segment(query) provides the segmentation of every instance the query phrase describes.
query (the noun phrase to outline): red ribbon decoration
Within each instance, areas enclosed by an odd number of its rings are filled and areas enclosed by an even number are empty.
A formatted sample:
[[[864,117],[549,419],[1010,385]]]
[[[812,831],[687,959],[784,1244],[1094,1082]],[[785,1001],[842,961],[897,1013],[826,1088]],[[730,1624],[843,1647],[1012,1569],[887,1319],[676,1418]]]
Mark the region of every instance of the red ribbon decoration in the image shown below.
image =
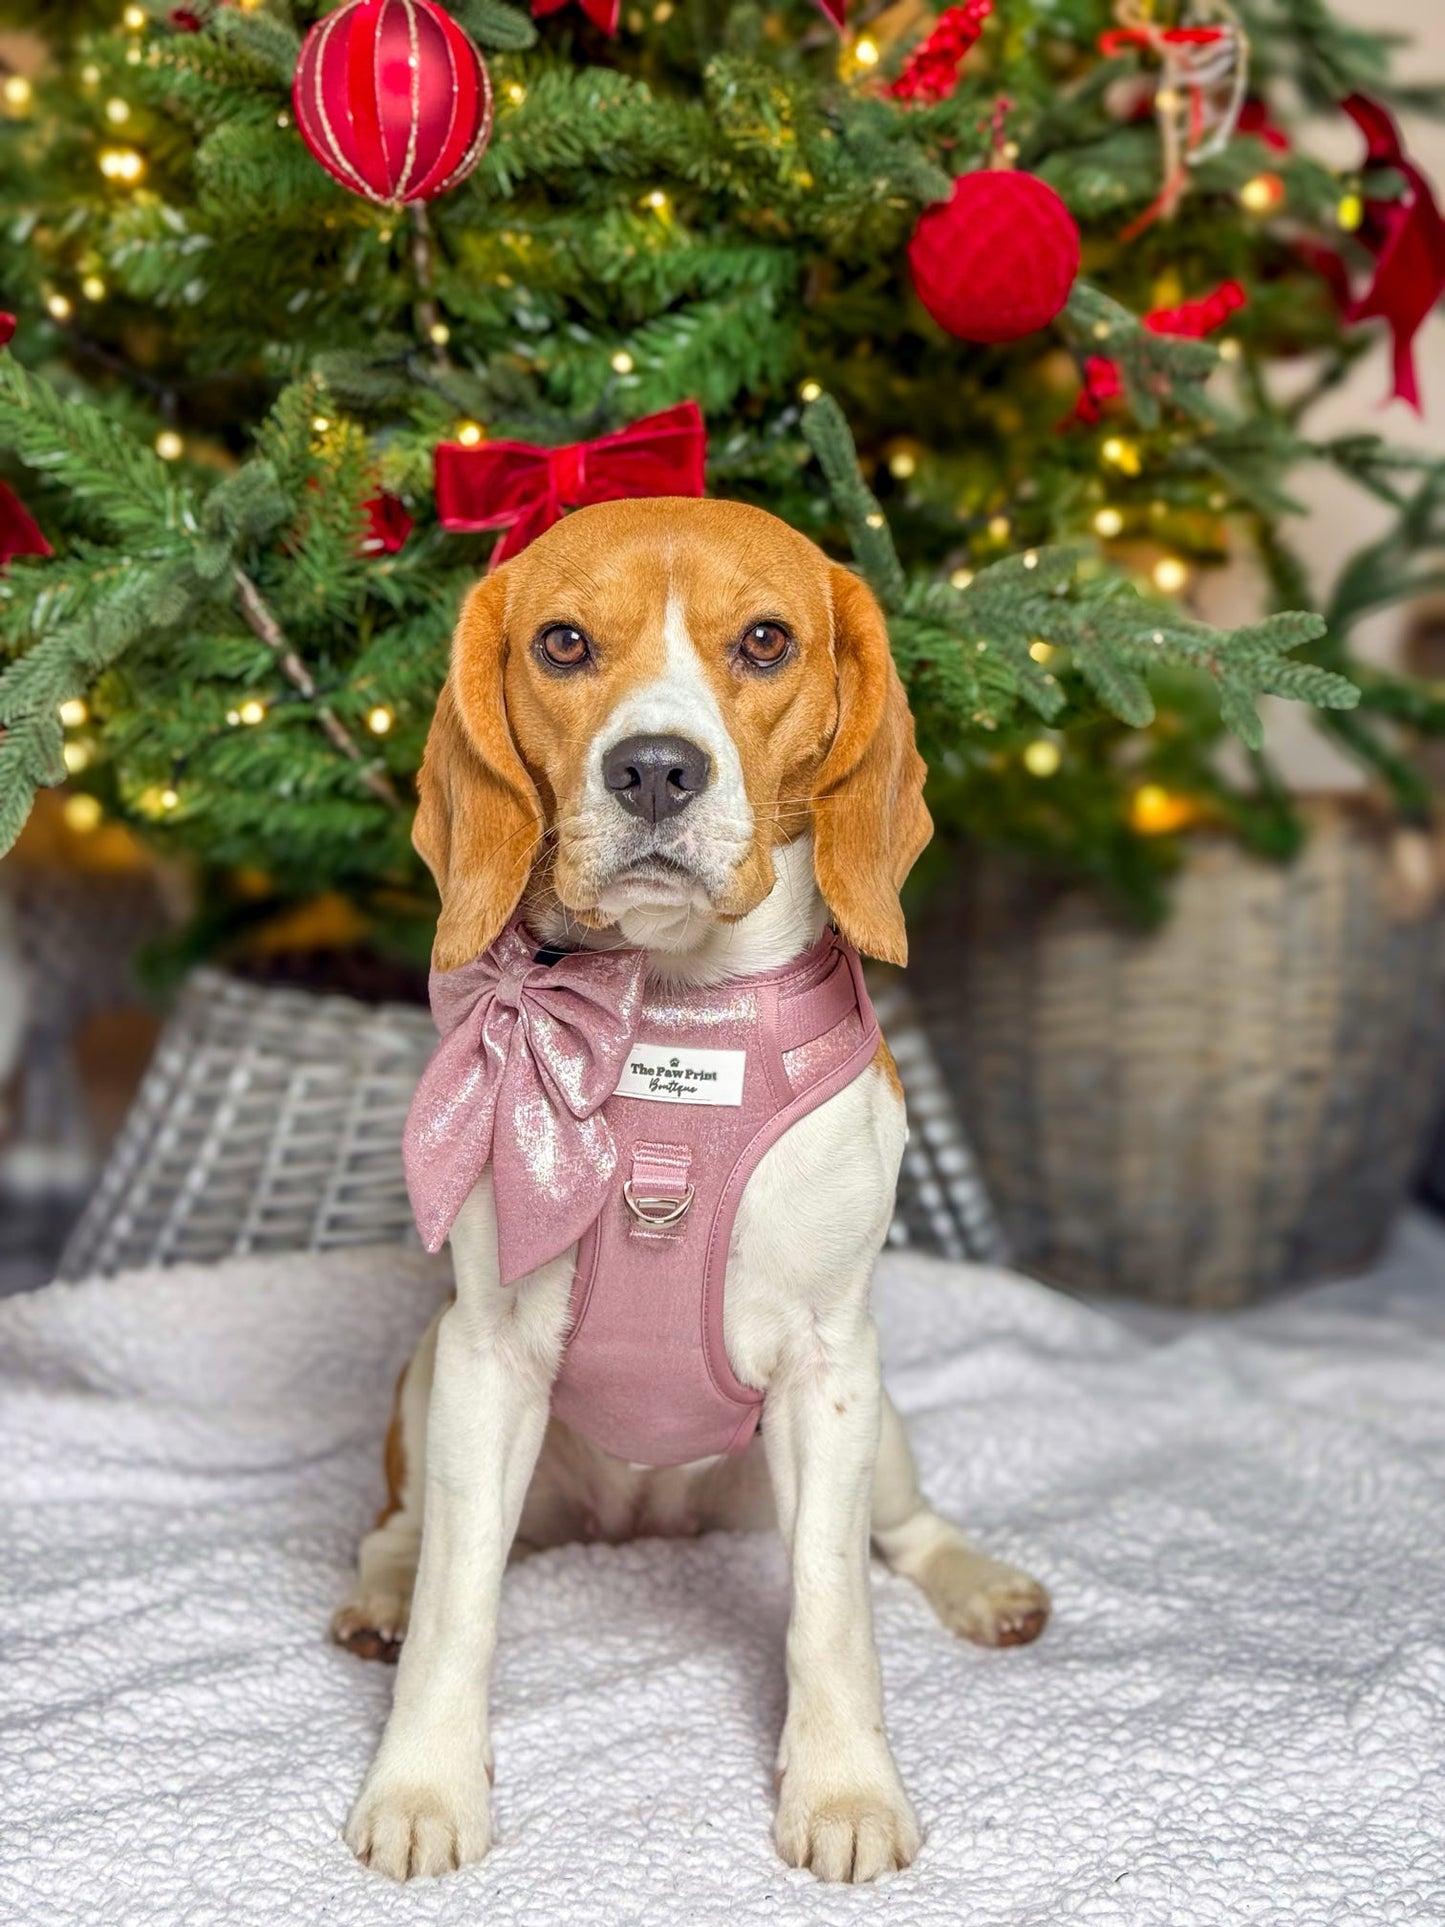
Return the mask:
[[[14,491],[0,482],[0,571],[15,557],[49,558],[54,552],[34,519]]]
[[[1285,153],[1291,151],[1291,142],[1288,134],[1271,120],[1268,104],[1259,98],[1249,98],[1243,103],[1237,121],[1237,132],[1252,135],[1274,151]]]
[[[456,443],[439,444],[434,459],[436,497],[440,524],[451,532],[505,531],[490,556],[493,568],[513,557],[571,508],[615,500],[656,496],[702,496],[707,436],[698,404],[689,401],[637,420],[625,428],[592,441],[547,448],[518,441],[490,441],[471,447]]]
[[[1405,153],[1399,132],[1385,107],[1356,93],[1340,103],[1366,139],[1366,165],[1390,167],[1404,177],[1408,192],[1398,201],[1368,200],[1360,238],[1375,256],[1375,272],[1368,290],[1349,305],[1344,318],[1351,322],[1377,317],[1389,322],[1393,340],[1393,395],[1419,411],[1421,406],[1413,352],[1414,336],[1445,290],[1445,220],[1436,204],[1430,181]]]
[[[8,485],[0,481],[0,571],[12,558],[30,556],[48,559],[55,552],[20,499]],[[0,349],[9,344],[16,330],[16,317],[12,313],[0,312]]]
[[[576,0],[588,20],[609,36],[616,36],[620,17],[621,0]],[[570,0],[532,0],[531,10],[533,17],[540,18],[560,10]]]
[[[1105,58],[1114,58],[1134,47],[1149,47],[1158,42],[1173,46],[1200,46],[1213,45],[1225,36],[1226,30],[1221,27],[1176,28],[1163,30],[1139,27],[1127,27],[1108,30],[1098,37],[1097,48]]]

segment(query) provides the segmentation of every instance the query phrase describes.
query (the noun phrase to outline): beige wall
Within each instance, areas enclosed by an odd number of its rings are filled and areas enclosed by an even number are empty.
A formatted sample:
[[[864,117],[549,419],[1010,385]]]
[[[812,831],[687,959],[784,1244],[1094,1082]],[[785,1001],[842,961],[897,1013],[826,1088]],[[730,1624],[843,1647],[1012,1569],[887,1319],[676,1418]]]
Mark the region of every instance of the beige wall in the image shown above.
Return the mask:
[[[1419,417],[1402,402],[1381,405],[1390,388],[1390,354],[1386,330],[1372,323],[1380,338],[1353,372],[1352,380],[1311,417],[1307,429],[1316,439],[1371,429],[1396,442],[1445,453],[1445,315],[1437,310],[1417,336],[1417,358],[1424,413]],[[1341,561],[1388,523],[1383,509],[1319,465],[1295,477],[1294,492],[1308,504],[1309,516],[1291,526],[1292,539],[1308,560],[1319,596],[1324,596]],[[1396,73],[1409,82],[1445,81],[1445,0],[1393,0],[1386,9],[1376,0],[1332,0],[1337,10],[1361,25],[1379,27],[1384,15],[1392,32],[1413,37],[1413,44],[1396,55]],[[1363,780],[1355,766],[1333,752],[1293,705],[1277,704],[1269,720],[1270,742],[1292,781],[1301,787],[1354,786]],[[1433,180],[1445,204],[1445,123],[1413,117],[1404,125],[1408,150]],[[1362,623],[1355,633],[1361,651],[1379,662],[1395,661],[1410,611],[1400,608]],[[1359,160],[1360,138],[1352,123],[1339,115],[1312,128],[1314,150],[1330,163],[1347,167]],[[1242,615],[1251,597],[1247,571],[1240,570],[1229,585],[1217,584],[1205,598],[1211,614],[1228,608]]]

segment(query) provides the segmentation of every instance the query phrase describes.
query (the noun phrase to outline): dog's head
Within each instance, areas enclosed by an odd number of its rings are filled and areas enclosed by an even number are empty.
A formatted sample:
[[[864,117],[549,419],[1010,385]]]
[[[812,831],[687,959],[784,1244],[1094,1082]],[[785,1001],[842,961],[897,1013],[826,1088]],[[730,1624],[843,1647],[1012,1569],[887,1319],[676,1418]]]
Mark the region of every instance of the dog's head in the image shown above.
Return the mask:
[[[686,910],[720,921],[745,916],[774,886],[773,850],[811,829],[818,888],[846,937],[871,956],[902,963],[907,948],[898,890],[932,829],[921,795],[924,769],[878,605],[863,583],[774,516],[737,503],[673,498],[596,505],[566,517],[473,591],[464,607],[424,758],[414,839],[442,894],[434,960],[441,970],[464,964],[493,941],[521,900],[536,868],[577,921],[602,927],[630,910]]]

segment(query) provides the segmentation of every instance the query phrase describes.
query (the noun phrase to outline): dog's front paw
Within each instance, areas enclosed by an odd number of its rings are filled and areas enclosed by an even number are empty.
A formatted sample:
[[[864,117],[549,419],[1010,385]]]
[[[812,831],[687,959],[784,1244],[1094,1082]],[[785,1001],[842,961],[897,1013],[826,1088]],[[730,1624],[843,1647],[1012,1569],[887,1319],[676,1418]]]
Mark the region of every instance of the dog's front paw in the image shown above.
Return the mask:
[[[330,1624],[330,1637],[336,1643],[360,1657],[395,1665],[407,1628],[411,1596],[399,1590],[377,1589],[367,1592],[359,1590],[333,1614]]]
[[[824,1881],[861,1883],[911,1864],[922,1840],[916,1815],[895,1771],[882,1775],[874,1782],[850,1782],[839,1777],[811,1775],[796,1766],[782,1775],[775,1835],[779,1853],[788,1864],[808,1869]]]
[[[345,1829],[345,1841],[363,1863],[397,1881],[417,1876],[437,1876],[486,1857],[492,1837],[489,1785],[485,1772],[464,1789],[424,1779],[402,1780],[372,1773],[360,1792]]]
[[[1050,1612],[1050,1600],[1044,1588],[1027,1574],[966,1547],[948,1545],[933,1553],[916,1575],[916,1581],[944,1626],[958,1635],[982,1646],[1000,1647],[1027,1644],[1042,1633]]]

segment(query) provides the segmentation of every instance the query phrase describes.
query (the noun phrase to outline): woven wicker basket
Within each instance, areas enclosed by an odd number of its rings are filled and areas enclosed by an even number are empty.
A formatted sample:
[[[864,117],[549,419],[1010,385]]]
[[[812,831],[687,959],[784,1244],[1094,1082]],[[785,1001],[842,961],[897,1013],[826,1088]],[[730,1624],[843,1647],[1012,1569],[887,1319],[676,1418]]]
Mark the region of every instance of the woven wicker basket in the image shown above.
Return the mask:
[[[226,1254],[357,1245],[405,1239],[412,1227],[399,1155],[402,1127],[412,1090],[436,1038],[426,1009],[257,986],[206,968],[195,973],[167,1027],[93,1197],[62,1255],[59,1276],[72,1278],[146,1264],[215,1259]]]
[[[193,975],[162,1039],[93,1198],[62,1254],[59,1276],[73,1278],[147,1264],[213,1259],[235,1253],[416,1241],[401,1166],[402,1127],[410,1097],[436,1039],[428,1011],[416,1005],[370,1005],[349,997],[263,987],[206,968]],[[876,985],[876,1002],[907,1089],[912,1126],[891,1239],[953,1256],[995,1260],[1003,1254],[1000,1235],[924,1033],[909,1008],[899,979],[889,976]]]
[[[1169,923],[1147,936],[1111,920],[1087,890],[1042,884],[1035,870],[983,856],[929,915],[909,984],[949,1080],[1009,1241],[1021,1264],[1067,1286],[1211,1308],[1237,1304],[1269,1288],[1357,1270],[1375,1257],[1416,1171],[1445,1072],[1445,932],[1429,845],[1419,833],[1394,834],[1361,810],[1320,806],[1304,855],[1291,867],[1255,862],[1227,839],[1199,839],[1178,881]]]

